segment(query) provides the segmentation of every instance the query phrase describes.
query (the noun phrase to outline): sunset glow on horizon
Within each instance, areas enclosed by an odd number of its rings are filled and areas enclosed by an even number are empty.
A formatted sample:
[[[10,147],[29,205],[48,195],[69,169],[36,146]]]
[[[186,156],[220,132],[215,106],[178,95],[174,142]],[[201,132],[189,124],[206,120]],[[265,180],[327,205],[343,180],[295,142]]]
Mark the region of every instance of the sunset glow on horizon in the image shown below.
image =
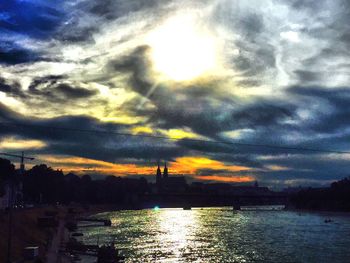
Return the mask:
[[[111,175],[124,177],[125,176],[143,176],[149,179],[153,180],[156,173],[157,164],[155,162],[148,165],[137,165],[129,163],[120,164],[78,157],[58,156],[54,156],[40,155],[39,160],[52,166],[52,168],[61,170],[65,173],[73,172],[80,175],[87,174]],[[242,176],[239,172],[251,170],[248,167],[232,166],[206,158],[197,156],[198,157],[183,157],[178,159],[174,162],[168,162],[167,165],[170,176],[185,176],[189,179],[195,180],[216,181],[235,183],[243,183],[252,182],[256,179],[249,175]],[[225,170],[231,176],[212,176],[200,175],[201,171],[209,168],[212,172]],[[165,163],[161,163],[162,167]]]

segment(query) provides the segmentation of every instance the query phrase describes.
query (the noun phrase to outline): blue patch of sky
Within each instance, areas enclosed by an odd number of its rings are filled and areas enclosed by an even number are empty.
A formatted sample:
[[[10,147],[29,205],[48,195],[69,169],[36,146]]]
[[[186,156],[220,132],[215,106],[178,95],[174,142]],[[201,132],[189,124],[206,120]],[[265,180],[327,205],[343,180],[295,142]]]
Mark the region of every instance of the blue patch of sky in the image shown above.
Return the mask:
[[[14,34],[40,39],[50,38],[55,31],[64,20],[65,18],[64,1],[52,1],[48,0],[44,1],[40,1],[28,0],[24,1],[18,0],[7,0],[0,2],[0,39],[2,34]]]

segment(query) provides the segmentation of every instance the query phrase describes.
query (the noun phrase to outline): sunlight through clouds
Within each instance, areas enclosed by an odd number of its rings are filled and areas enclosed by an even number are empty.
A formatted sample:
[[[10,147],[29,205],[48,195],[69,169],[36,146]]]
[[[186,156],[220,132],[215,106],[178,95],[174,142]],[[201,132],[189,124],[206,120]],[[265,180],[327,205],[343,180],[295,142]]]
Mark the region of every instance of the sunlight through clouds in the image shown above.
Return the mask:
[[[176,81],[190,81],[194,79],[210,73],[218,67],[219,60],[218,55],[220,48],[214,35],[207,30],[201,28],[199,13],[194,12],[182,13],[165,21],[164,24],[150,33],[146,40],[151,48],[151,55],[155,71],[163,74],[165,78],[169,78]]]
[[[278,175],[292,182],[305,179],[312,183],[338,178],[341,170],[350,169],[347,156],[308,155],[304,153],[224,144],[230,142],[316,148],[346,151],[350,148],[349,138],[350,132],[348,120],[349,110],[349,51],[350,43],[348,30],[350,5],[344,0],[326,1],[271,0],[257,1],[216,0],[212,1],[159,0],[145,1],[103,0],[55,1],[8,1],[0,11],[0,79],[0,122],[12,122],[24,125],[49,126],[115,132],[102,136],[93,132],[86,134],[33,131],[29,128],[18,129],[9,127],[0,130],[0,140],[3,146],[25,149],[34,148],[38,154],[48,154],[53,157],[70,156],[59,165],[68,170],[70,166],[81,172],[91,167],[84,165],[85,160],[101,173],[124,175],[144,174],[151,175],[154,171],[146,165],[161,160],[167,161],[174,174],[182,174],[192,179],[212,181],[255,178],[269,185],[276,185]],[[133,135],[155,135],[173,140],[144,138],[139,136],[121,137],[117,133],[129,133]],[[195,141],[190,138],[224,142],[219,144]],[[133,166],[126,165],[128,158],[132,158]],[[93,160],[104,160],[104,164],[96,164]],[[68,159],[79,160],[74,166]]]

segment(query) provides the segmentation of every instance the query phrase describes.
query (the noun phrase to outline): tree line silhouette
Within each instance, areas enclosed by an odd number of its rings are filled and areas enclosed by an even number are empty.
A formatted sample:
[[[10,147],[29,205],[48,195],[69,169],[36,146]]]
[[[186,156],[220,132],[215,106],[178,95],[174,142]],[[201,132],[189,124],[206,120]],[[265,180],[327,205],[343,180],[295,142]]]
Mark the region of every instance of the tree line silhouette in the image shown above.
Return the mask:
[[[130,178],[124,178],[112,176],[108,176],[103,179],[93,181],[90,175],[79,176],[72,173],[65,174],[60,170],[55,170],[45,164],[36,165],[30,169],[26,171],[23,175],[19,175],[14,166],[10,161],[0,158],[0,196],[4,195],[4,186],[10,179],[16,182],[22,182],[23,190],[23,201],[27,203],[44,204],[68,204],[73,202],[89,204],[111,203],[116,204],[130,203],[132,198],[136,195],[146,193],[149,189],[149,184],[145,178],[134,179]]]
[[[316,210],[333,211],[350,211],[350,176],[339,181],[332,183],[330,187],[324,188],[312,188],[304,189],[300,191],[291,197],[291,203],[298,209]]]
[[[97,180],[93,180],[90,175],[79,176],[73,173],[64,174],[61,170],[56,170],[44,164],[37,165],[26,171],[21,175],[15,167],[9,160],[0,158],[0,197],[5,194],[5,184],[11,181],[15,184],[21,182],[23,194],[23,202],[37,204],[69,204],[73,202],[84,204],[116,204],[129,206],[137,202],[137,197],[144,194],[152,192],[152,187],[144,177],[138,178],[140,179],[110,176]],[[301,190],[290,197],[290,204],[297,209],[321,210],[350,211],[350,177],[349,177],[333,183],[328,188],[309,188]]]

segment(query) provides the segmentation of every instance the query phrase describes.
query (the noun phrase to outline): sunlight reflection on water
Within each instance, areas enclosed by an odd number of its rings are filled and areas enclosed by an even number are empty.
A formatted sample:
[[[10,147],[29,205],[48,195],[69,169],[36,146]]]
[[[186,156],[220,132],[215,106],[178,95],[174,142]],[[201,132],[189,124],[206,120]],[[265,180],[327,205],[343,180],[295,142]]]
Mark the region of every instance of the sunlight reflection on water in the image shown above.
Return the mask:
[[[234,211],[228,208],[201,208],[189,210],[175,209],[169,209],[130,211],[123,211],[98,214],[102,218],[111,218],[113,227],[105,227],[83,228],[84,235],[83,240],[86,244],[108,243],[113,240],[126,257],[126,262],[282,262],[349,262],[350,250],[350,216],[337,214],[330,215],[281,211]],[[325,224],[324,219],[331,216],[334,222],[330,224]]]

